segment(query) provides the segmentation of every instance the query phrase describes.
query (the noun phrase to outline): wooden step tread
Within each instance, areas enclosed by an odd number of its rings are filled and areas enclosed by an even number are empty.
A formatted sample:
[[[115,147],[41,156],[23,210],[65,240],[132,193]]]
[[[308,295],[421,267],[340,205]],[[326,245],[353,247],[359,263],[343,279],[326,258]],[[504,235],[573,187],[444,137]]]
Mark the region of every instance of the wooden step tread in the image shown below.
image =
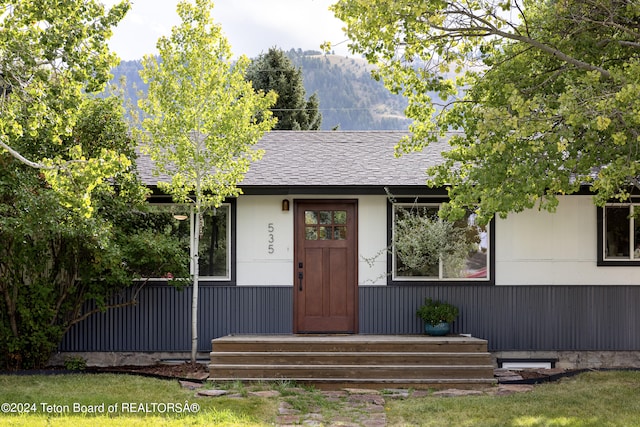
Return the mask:
[[[484,368],[494,370],[493,365],[489,364],[469,365],[427,365],[423,364],[399,365],[348,365],[340,364],[328,365],[306,364],[297,365],[285,364],[230,364],[208,364],[209,369],[261,369],[268,370],[279,369],[286,370],[309,369],[335,370],[346,369],[352,369],[355,367],[359,369],[370,369],[377,370],[382,368],[393,370],[422,369],[452,369],[459,370]]]
[[[423,335],[361,335],[355,334],[353,335],[235,335],[231,335],[213,339],[213,343],[219,342],[250,343],[281,343],[292,342],[321,343],[336,343],[340,344],[349,343],[380,343],[384,342],[389,343],[398,343],[402,344],[411,343],[431,343],[435,344],[468,343],[487,343],[487,341],[482,339],[472,337],[460,336],[453,336],[435,337]]]
[[[237,351],[212,351],[209,356],[244,356],[248,355],[267,356],[279,355],[304,357],[307,356],[325,356],[329,357],[342,356],[361,356],[366,355],[367,357],[380,356],[421,356],[428,357],[432,356],[443,357],[477,357],[479,358],[492,356],[489,352],[409,352],[387,351],[354,352],[352,351],[339,352],[323,351],[253,351],[249,352]]]
[[[372,352],[397,351],[401,349],[408,352],[487,352],[488,341],[472,337],[460,336],[430,337],[425,335],[286,335],[243,336],[220,337],[212,340],[212,352],[231,352],[298,351],[347,352]]]
[[[360,383],[411,384],[411,383],[420,384],[495,384],[498,382],[493,378],[471,378],[449,379],[438,379],[412,378],[406,379],[384,378],[375,379],[367,378],[327,378],[289,377],[285,378],[281,377],[246,378],[240,377],[229,377],[213,378],[209,377],[207,381],[216,382],[226,382],[230,381],[253,382],[257,381],[264,382],[277,382],[285,380],[301,382],[347,383],[351,383],[355,384]]]

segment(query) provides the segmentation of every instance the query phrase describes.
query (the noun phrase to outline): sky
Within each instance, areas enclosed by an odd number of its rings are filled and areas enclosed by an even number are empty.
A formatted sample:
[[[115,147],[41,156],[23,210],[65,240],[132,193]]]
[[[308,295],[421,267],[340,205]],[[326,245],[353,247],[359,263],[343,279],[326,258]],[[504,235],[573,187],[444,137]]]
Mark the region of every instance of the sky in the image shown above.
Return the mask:
[[[253,58],[275,46],[284,50],[292,48],[307,50],[320,50],[320,45],[326,41],[330,41],[337,55],[348,55],[346,39],[342,30],[343,24],[327,8],[337,0],[215,0],[212,15],[214,21],[222,26],[223,31],[231,45],[234,56],[246,55]],[[155,47],[157,39],[162,35],[169,36],[171,28],[180,23],[176,10],[177,0],[131,0],[132,6],[125,17],[115,29],[109,45],[123,60],[141,59],[145,54],[158,52]],[[111,6],[119,0],[101,0],[105,5]]]

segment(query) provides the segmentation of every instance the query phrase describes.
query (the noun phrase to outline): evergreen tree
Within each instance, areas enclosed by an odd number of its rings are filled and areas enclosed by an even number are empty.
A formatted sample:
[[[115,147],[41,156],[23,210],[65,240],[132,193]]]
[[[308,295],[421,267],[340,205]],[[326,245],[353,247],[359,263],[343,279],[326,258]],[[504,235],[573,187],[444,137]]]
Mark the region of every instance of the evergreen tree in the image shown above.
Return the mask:
[[[274,47],[265,54],[260,55],[252,61],[247,71],[246,78],[251,81],[255,90],[267,92],[272,90],[278,94],[278,98],[272,110],[278,121],[274,129],[279,130],[319,130],[322,121],[322,117],[319,111],[319,99],[315,93],[306,100],[306,92],[304,87],[301,69],[294,66],[292,62],[283,51]]]

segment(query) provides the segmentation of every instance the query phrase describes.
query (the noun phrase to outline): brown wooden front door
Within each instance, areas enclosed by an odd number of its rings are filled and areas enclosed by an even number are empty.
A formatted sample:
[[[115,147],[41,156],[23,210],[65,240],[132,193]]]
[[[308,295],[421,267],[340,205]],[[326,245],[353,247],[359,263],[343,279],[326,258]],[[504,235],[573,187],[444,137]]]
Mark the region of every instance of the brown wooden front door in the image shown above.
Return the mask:
[[[295,223],[294,296],[294,333],[357,333],[357,201],[347,200],[317,201],[297,200],[294,205]]]

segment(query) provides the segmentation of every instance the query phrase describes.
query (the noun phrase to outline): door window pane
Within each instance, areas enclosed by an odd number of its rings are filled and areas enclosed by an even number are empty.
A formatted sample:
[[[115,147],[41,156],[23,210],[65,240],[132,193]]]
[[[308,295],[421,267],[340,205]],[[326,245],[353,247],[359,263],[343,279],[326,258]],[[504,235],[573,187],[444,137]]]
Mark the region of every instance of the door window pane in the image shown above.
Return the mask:
[[[337,226],[335,227],[334,228],[334,240],[346,240],[346,236],[347,232],[346,231],[346,227],[341,226]]]
[[[323,210],[319,211],[305,211],[305,240],[346,240],[347,232],[347,226],[346,228],[347,218],[346,211],[340,210],[336,211],[328,210]]]
[[[311,227],[307,226],[306,228],[305,226],[305,239],[308,240],[317,240],[318,238],[317,231],[316,227]]]
[[[318,235],[320,240],[331,240],[331,227],[328,227],[320,226],[318,230]]]
[[[332,224],[332,212],[330,211],[321,211],[319,212],[320,216],[320,224]]]
[[[305,224],[316,224],[318,223],[317,214],[315,211],[305,211]]]
[[[334,223],[337,224],[346,224],[347,216],[347,212],[345,211],[334,211]]]

